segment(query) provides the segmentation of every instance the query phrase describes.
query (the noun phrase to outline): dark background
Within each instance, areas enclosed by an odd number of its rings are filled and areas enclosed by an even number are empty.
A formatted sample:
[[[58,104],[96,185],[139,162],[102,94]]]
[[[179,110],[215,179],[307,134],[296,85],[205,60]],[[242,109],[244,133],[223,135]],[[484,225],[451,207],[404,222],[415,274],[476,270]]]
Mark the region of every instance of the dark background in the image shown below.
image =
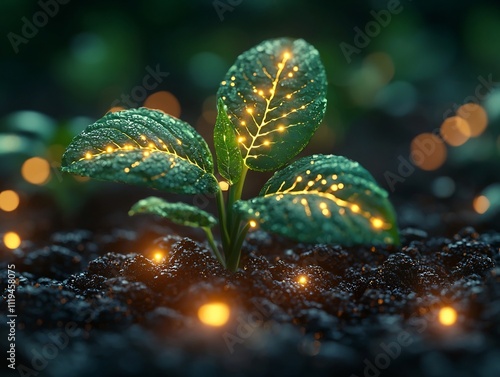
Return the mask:
[[[498,182],[500,143],[500,88],[494,85],[483,93],[478,104],[488,113],[488,127],[482,134],[457,147],[446,146],[446,159],[435,170],[421,170],[410,158],[410,144],[416,136],[439,129],[444,119],[473,97],[482,78],[500,82],[500,8],[497,1],[401,1],[398,10],[349,60],[342,54],[341,43],[355,46],[356,26],[362,30],[374,22],[374,13],[387,15],[388,1],[333,2],[284,0],[202,1],[108,1],[72,0],[58,9],[39,30],[15,51],[9,40],[14,32],[21,37],[25,17],[29,22],[42,9],[38,1],[4,0],[0,3],[1,52],[0,73],[0,190],[13,189],[22,197],[19,209],[8,213],[0,211],[0,231],[17,228],[26,238],[61,227],[92,227],[111,215],[126,218],[126,211],[135,200],[151,194],[150,190],[97,182],[81,182],[57,172],[61,153],[74,135],[107,112],[115,102],[141,85],[149,66],[170,73],[150,94],[160,90],[172,93],[180,105],[182,119],[194,125],[210,144],[215,110],[215,94],[224,74],[239,54],[265,39],[286,36],[306,39],[318,49],[325,66],[329,83],[327,113],[323,124],[303,154],[326,153],[341,154],[358,161],[370,171],[381,185],[389,190],[400,216],[400,224],[428,228],[438,233],[467,224],[487,228],[496,227],[500,205],[500,186]],[[24,160],[34,156],[45,158],[52,167],[49,181],[40,186],[26,183],[20,172]],[[247,188],[247,196],[257,192],[266,175],[256,175]],[[478,214],[473,201],[486,196],[489,206],[484,214]],[[402,160],[415,171],[403,178],[398,171]],[[387,172],[397,174],[403,179],[390,187]],[[213,3],[218,3],[222,10],[217,11]]]

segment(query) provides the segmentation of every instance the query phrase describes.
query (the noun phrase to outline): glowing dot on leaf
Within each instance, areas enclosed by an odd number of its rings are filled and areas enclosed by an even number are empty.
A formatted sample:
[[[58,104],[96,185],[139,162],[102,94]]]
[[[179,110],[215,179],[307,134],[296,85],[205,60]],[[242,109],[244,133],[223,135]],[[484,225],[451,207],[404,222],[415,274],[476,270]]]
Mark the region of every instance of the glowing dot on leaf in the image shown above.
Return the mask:
[[[292,78],[293,77],[293,73],[289,72],[291,73],[288,73],[288,77]]]
[[[250,227],[253,228],[257,227],[257,222],[253,220],[252,219],[249,223]]]
[[[283,63],[278,63],[278,67],[279,69],[283,68]]]
[[[246,109],[247,113],[252,114],[253,113],[253,109],[252,108],[248,108]]]
[[[238,142],[243,143],[245,141],[245,137],[244,136],[240,136],[239,138],[238,136]]]
[[[326,185],[327,184],[327,180],[326,179],[322,179],[321,182],[321,184]]]
[[[325,209],[322,210],[322,214],[326,217],[330,217],[331,214],[329,210],[325,208]]]
[[[335,174],[333,174],[332,177],[333,180],[337,180],[338,176]]]
[[[228,83],[226,81],[222,81],[221,84],[221,85],[225,85]]]
[[[287,94],[286,97],[287,99],[291,99],[292,95],[291,94]]]
[[[141,140],[145,141],[146,140],[146,136],[145,135],[141,135],[140,138]]]
[[[124,172],[127,173],[131,172],[129,171],[131,170],[127,167],[128,168],[124,168]]]
[[[382,220],[378,218],[372,218],[371,221],[373,227],[377,229],[378,229],[382,228],[384,224]]]
[[[237,78],[234,76],[232,76],[231,79],[233,81]]]
[[[281,125],[280,126],[279,125],[277,129],[280,133],[281,132],[285,131],[285,126]]]
[[[297,182],[300,182],[304,179],[300,176],[298,176],[296,179]]]
[[[307,205],[308,203],[306,199],[304,198],[301,199],[301,204],[303,205]]]
[[[319,206],[321,210],[322,209],[326,209],[327,208],[327,204],[325,202],[321,202]]]
[[[269,146],[270,145],[270,141],[268,140],[266,140],[262,143],[266,146]]]
[[[144,151],[143,154],[144,157],[148,157],[150,154],[150,152],[148,151]]]
[[[109,146],[106,148],[106,152],[108,153],[112,153],[114,149],[112,148],[114,147]]]
[[[284,59],[288,59],[292,56],[291,55],[288,51],[284,53],[283,56]]]
[[[343,183],[339,183],[338,186],[339,189],[343,189],[344,188],[344,184]]]
[[[230,84],[231,87],[234,87],[235,85],[234,81],[233,83],[232,81]]]
[[[6,247],[9,249],[13,250],[18,248],[21,244],[21,239],[19,235],[17,233],[13,232],[6,232],[3,238],[3,241]]]
[[[293,71],[297,72],[299,70],[298,66],[294,66],[293,69]]]
[[[314,181],[309,181],[307,185],[310,187],[312,187],[314,185]]]
[[[338,189],[338,185],[334,184],[330,186],[331,190],[333,191],[337,191]]]
[[[224,181],[220,181],[219,184],[220,189],[223,191],[227,191],[229,189],[229,185],[228,182]]]
[[[458,316],[456,310],[453,308],[448,306],[440,309],[438,316],[439,321],[442,325],[447,326],[451,326],[456,323]]]
[[[245,121],[241,121],[240,125],[241,124],[243,126],[247,125],[246,124],[246,122]]]
[[[85,155],[85,159],[91,159],[92,158],[92,154],[89,152],[88,151]]]
[[[148,146],[148,147],[152,149],[156,146],[152,143],[149,143]]]
[[[261,90],[260,91],[259,89],[258,94],[262,96],[264,95],[264,92]]]
[[[178,145],[182,145],[182,141],[179,139],[177,139],[177,143]]]
[[[351,208],[352,212],[356,213],[359,212],[360,208],[358,205],[355,204],[351,206]]]
[[[228,305],[224,303],[218,302],[213,303],[205,304],[200,307],[198,311],[198,317],[200,321],[204,324],[209,326],[218,327],[222,326],[226,324],[230,317],[230,309]]]

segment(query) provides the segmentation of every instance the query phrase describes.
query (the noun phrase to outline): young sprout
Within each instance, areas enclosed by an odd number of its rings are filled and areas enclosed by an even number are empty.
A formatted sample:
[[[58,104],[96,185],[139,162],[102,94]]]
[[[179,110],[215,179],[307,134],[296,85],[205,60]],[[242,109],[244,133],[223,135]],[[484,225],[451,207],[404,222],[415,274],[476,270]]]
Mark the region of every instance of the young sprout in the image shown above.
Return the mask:
[[[153,214],[167,218],[178,224],[201,228],[205,233],[214,256],[232,272],[238,269],[242,245],[249,229],[258,228],[285,236],[301,242],[318,243],[365,244],[398,243],[399,239],[394,212],[386,191],[379,187],[372,176],[357,163],[341,156],[315,155],[290,162],[308,143],[322,121],[326,107],[327,84],[325,71],[317,50],[302,39],[281,38],[265,41],[241,54],[222,80],[217,95],[217,116],[214,133],[218,178],[214,173],[213,158],[205,141],[189,124],[160,111],[142,108],[109,113],[88,127],[71,142],[63,157],[61,170],[78,175],[145,186],[174,194],[215,194],[218,210],[218,219],[203,210],[184,203],[172,203],[157,197],[141,200],[132,207],[130,214]],[[257,197],[249,200],[241,200],[248,170],[261,172],[276,171]],[[211,229],[218,224],[220,244],[215,239]],[[306,279],[298,284],[308,284]]]

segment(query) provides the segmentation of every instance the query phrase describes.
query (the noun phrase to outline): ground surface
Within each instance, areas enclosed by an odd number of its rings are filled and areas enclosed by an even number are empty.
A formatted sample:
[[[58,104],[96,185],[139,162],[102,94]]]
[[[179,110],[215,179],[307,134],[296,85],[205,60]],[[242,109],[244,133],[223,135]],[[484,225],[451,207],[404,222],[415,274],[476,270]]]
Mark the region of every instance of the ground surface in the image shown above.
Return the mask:
[[[345,248],[338,246],[293,244],[258,231],[249,235],[239,272],[233,275],[223,270],[211,256],[205,245],[186,238],[171,236],[158,240],[154,245],[169,255],[159,264],[142,255],[146,240],[159,236],[151,229],[133,231],[116,229],[108,233],[96,234],[81,230],[53,234],[48,245],[24,244],[23,248],[14,252],[2,251],[2,292],[7,284],[7,264],[15,264],[19,284],[16,293],[17,332],[16,345],[17,366],[26,366],[21,375],[55,376],[221,376],[225,375],[246,376],[266,375],[273,376],[333,375],[338,376],[496,376],[500,375],[500,234],[492,232],[478,233],[472,228],[465,228],[450,238],[429,237],[424,231],[408,228],[402,231],[403,244],[400,248],[368,247]],[[222,300],[231,307],[231,319],[223,328],[210,328],[198,322],[197,311],[201,304]],[[457,323],[449,328],[440,324],[436,316],[442,306],[452,306],[459,314]],[[2,305],[1,340],[7,337],[6,306]],[[302,285],[298,280],[303,274],[308,281]]]

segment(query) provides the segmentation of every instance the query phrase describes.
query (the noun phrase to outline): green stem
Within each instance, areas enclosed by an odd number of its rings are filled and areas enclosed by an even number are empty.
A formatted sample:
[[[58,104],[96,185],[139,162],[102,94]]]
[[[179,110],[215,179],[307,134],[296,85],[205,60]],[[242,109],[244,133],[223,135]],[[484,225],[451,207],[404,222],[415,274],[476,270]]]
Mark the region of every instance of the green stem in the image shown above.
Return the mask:
[[[207,227],[206,227],[201,228],[205,231],[209,244],[215,256],[220,263],[225,267],[226,267],[226,263],[224,258],[222,256],[215,242],[211,229]]]
[[[235,242],[233,246],[233,251],[237,250],[238,251],[231,254],[231,258],[227,262],[227,268],[233,272],[237,271],[239,265],[241,254],[241,248],[245,239],[250,226],[251,225],[247,224],[245,226],[241,228],[239,232]]]
[[[236,271],[238,267],[241,251],[241,246],[243,241],[239,242],[240,230],[240,225],[241,221],[240,216],[234,213],[233,206],[235,202],[241,199],[244,184],[248,170],[249,169],[244,165],[240,178],[236,184],[230,186],[228,196],[228,200],[226,204],[226,228],[229,233],[229,245],[224,251],[227,262],[231,261],[230,271]]]
[[[224,253],[229,246],[229,240],[230,240],[228,231],[227,226],[227,219],[222,190],[217,191],[217,203],[219,215],[219,224],[221,232],[221,237]]]

